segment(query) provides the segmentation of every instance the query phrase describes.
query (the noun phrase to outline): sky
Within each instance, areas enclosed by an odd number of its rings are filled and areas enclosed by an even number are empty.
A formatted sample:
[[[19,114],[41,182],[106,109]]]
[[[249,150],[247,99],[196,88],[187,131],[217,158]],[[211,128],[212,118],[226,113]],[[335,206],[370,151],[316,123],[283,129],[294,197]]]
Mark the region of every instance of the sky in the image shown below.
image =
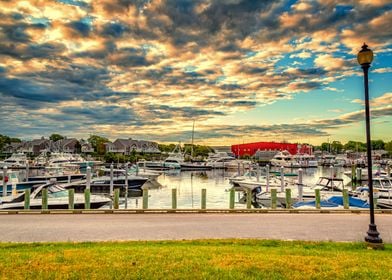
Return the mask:
[[[162,143],[191,142],[194,121],[194,143],[217,146],[251,142],[268,141],[318,144],[329,141],[365,141],[363,72],[355,57],[365,41],[374,52],[374,60],[369,71],[369,83],[372,139],[392,141],[392,0],[320,1],[216,0],[0,0],[0,134],[27,139],[32,139],[57,133],[67,136],[87,139],[92,133],[112,139],[123,138],[156,141]]]

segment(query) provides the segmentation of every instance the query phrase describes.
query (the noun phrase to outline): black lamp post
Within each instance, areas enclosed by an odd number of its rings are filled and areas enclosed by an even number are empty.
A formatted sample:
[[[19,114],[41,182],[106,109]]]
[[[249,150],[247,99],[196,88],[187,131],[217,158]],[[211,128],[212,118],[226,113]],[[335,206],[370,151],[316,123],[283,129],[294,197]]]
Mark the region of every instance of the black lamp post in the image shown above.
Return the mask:
[[[379,235],[375,222],[374,211],[373,189],[372,172],[372,163],[371,148],[370,125],[369,100],[368,83],[368,72],[371,63],[373,59],[373,51],[369,49],[365,42],[357,56],[358,62],[361,66],[363,70],[364,74],[365,101],[365,107],[366,129],[367,153],[368,182],[369,192],[370,216],[370,222],[369,227],[365,241],[370,245],[375,248],[382,247],[383,242]]]

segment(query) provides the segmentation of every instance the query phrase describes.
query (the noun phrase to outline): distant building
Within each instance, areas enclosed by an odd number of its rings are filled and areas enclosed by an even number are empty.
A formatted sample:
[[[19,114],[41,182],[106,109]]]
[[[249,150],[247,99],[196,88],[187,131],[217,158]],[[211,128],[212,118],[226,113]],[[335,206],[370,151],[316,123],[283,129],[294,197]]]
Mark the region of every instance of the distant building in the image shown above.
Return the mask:
[[[298,154],[302,154],[306,153],[308,154],[312,154],[312,146],[303,144],[280,143],[274,142],[258,142],[254,143],[236,144],[231,146],[231,151],[237,156],[245,156],[243,155],[254,156],[257,152],[266,151],[275,152],[286,150],[293,155]]]
[[[130,138],[128,139],[117,139],[112,143],[105,143],[106,151],[107,152],[117,153],[125,155],[130,155],[133,151],[137,152],[152,153],[160,153],[160,151],[158,147],[158,143],[149,141],[139,140],[134,140]]]

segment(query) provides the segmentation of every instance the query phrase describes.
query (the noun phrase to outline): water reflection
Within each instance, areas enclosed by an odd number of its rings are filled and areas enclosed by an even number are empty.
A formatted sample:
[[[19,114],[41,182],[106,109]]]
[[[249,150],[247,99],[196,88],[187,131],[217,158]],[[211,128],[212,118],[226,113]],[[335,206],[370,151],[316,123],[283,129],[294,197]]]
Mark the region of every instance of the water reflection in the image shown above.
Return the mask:
[[[172,209],[172,190],[174,187],[177,191],[177,208],[182,209],[196,209],[201,208],[201,189],[207,189],[207,209],[216,209],[229,208],[229,191],[232,187],[229,182],[229,178],[238,174],[237,170],[230,171],[226,170],[216,169],[217,170],[199,171],[188,171],[170,170],[165,172],[157,178],[157,182],[149,183],[145,186],[149,188],[149,199],[148,204],[150,209]],[[319,167],[319,168],[303,169],[303,184],[308,185],[314,185],[320,176],[331,176],[344,179],[345,184],[349,183],[350,179],[342,173],[346,170],[340,168]],[[142,209],[142,193],[139,191],[129,191],[127,207],[133,209]],[[235,199],[236,203],[234,208],[246,208],[246,204],[242,200],[242,194],[238,193]],[[298,173],[298,169],[284,169],[284,173]],[[37,170],[31,170],[29,176],[39,175],[31,172],[40,172]],[[286,177],[287,179],[296,181],[298,177]],[[24,170],[20,170],[21,177],[25,177]],[[120,208],[124,208],[124,197],[120,206]],[[271,171],[280,171],[279,167],[278,169],[271,169]],[[259,205],[253,205],[253,207],[259,207]]]

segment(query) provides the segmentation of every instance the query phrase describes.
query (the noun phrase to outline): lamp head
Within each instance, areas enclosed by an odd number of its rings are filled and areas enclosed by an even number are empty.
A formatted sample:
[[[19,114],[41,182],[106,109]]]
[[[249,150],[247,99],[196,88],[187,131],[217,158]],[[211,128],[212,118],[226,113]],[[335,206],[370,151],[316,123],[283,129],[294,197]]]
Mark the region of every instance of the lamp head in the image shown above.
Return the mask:
[[[364,43],[360,52],[358,53],[357,58],[359,64],[362,65],[370,65],[373,60],[373,51],[370,49],[368,49],[368,46]]]

